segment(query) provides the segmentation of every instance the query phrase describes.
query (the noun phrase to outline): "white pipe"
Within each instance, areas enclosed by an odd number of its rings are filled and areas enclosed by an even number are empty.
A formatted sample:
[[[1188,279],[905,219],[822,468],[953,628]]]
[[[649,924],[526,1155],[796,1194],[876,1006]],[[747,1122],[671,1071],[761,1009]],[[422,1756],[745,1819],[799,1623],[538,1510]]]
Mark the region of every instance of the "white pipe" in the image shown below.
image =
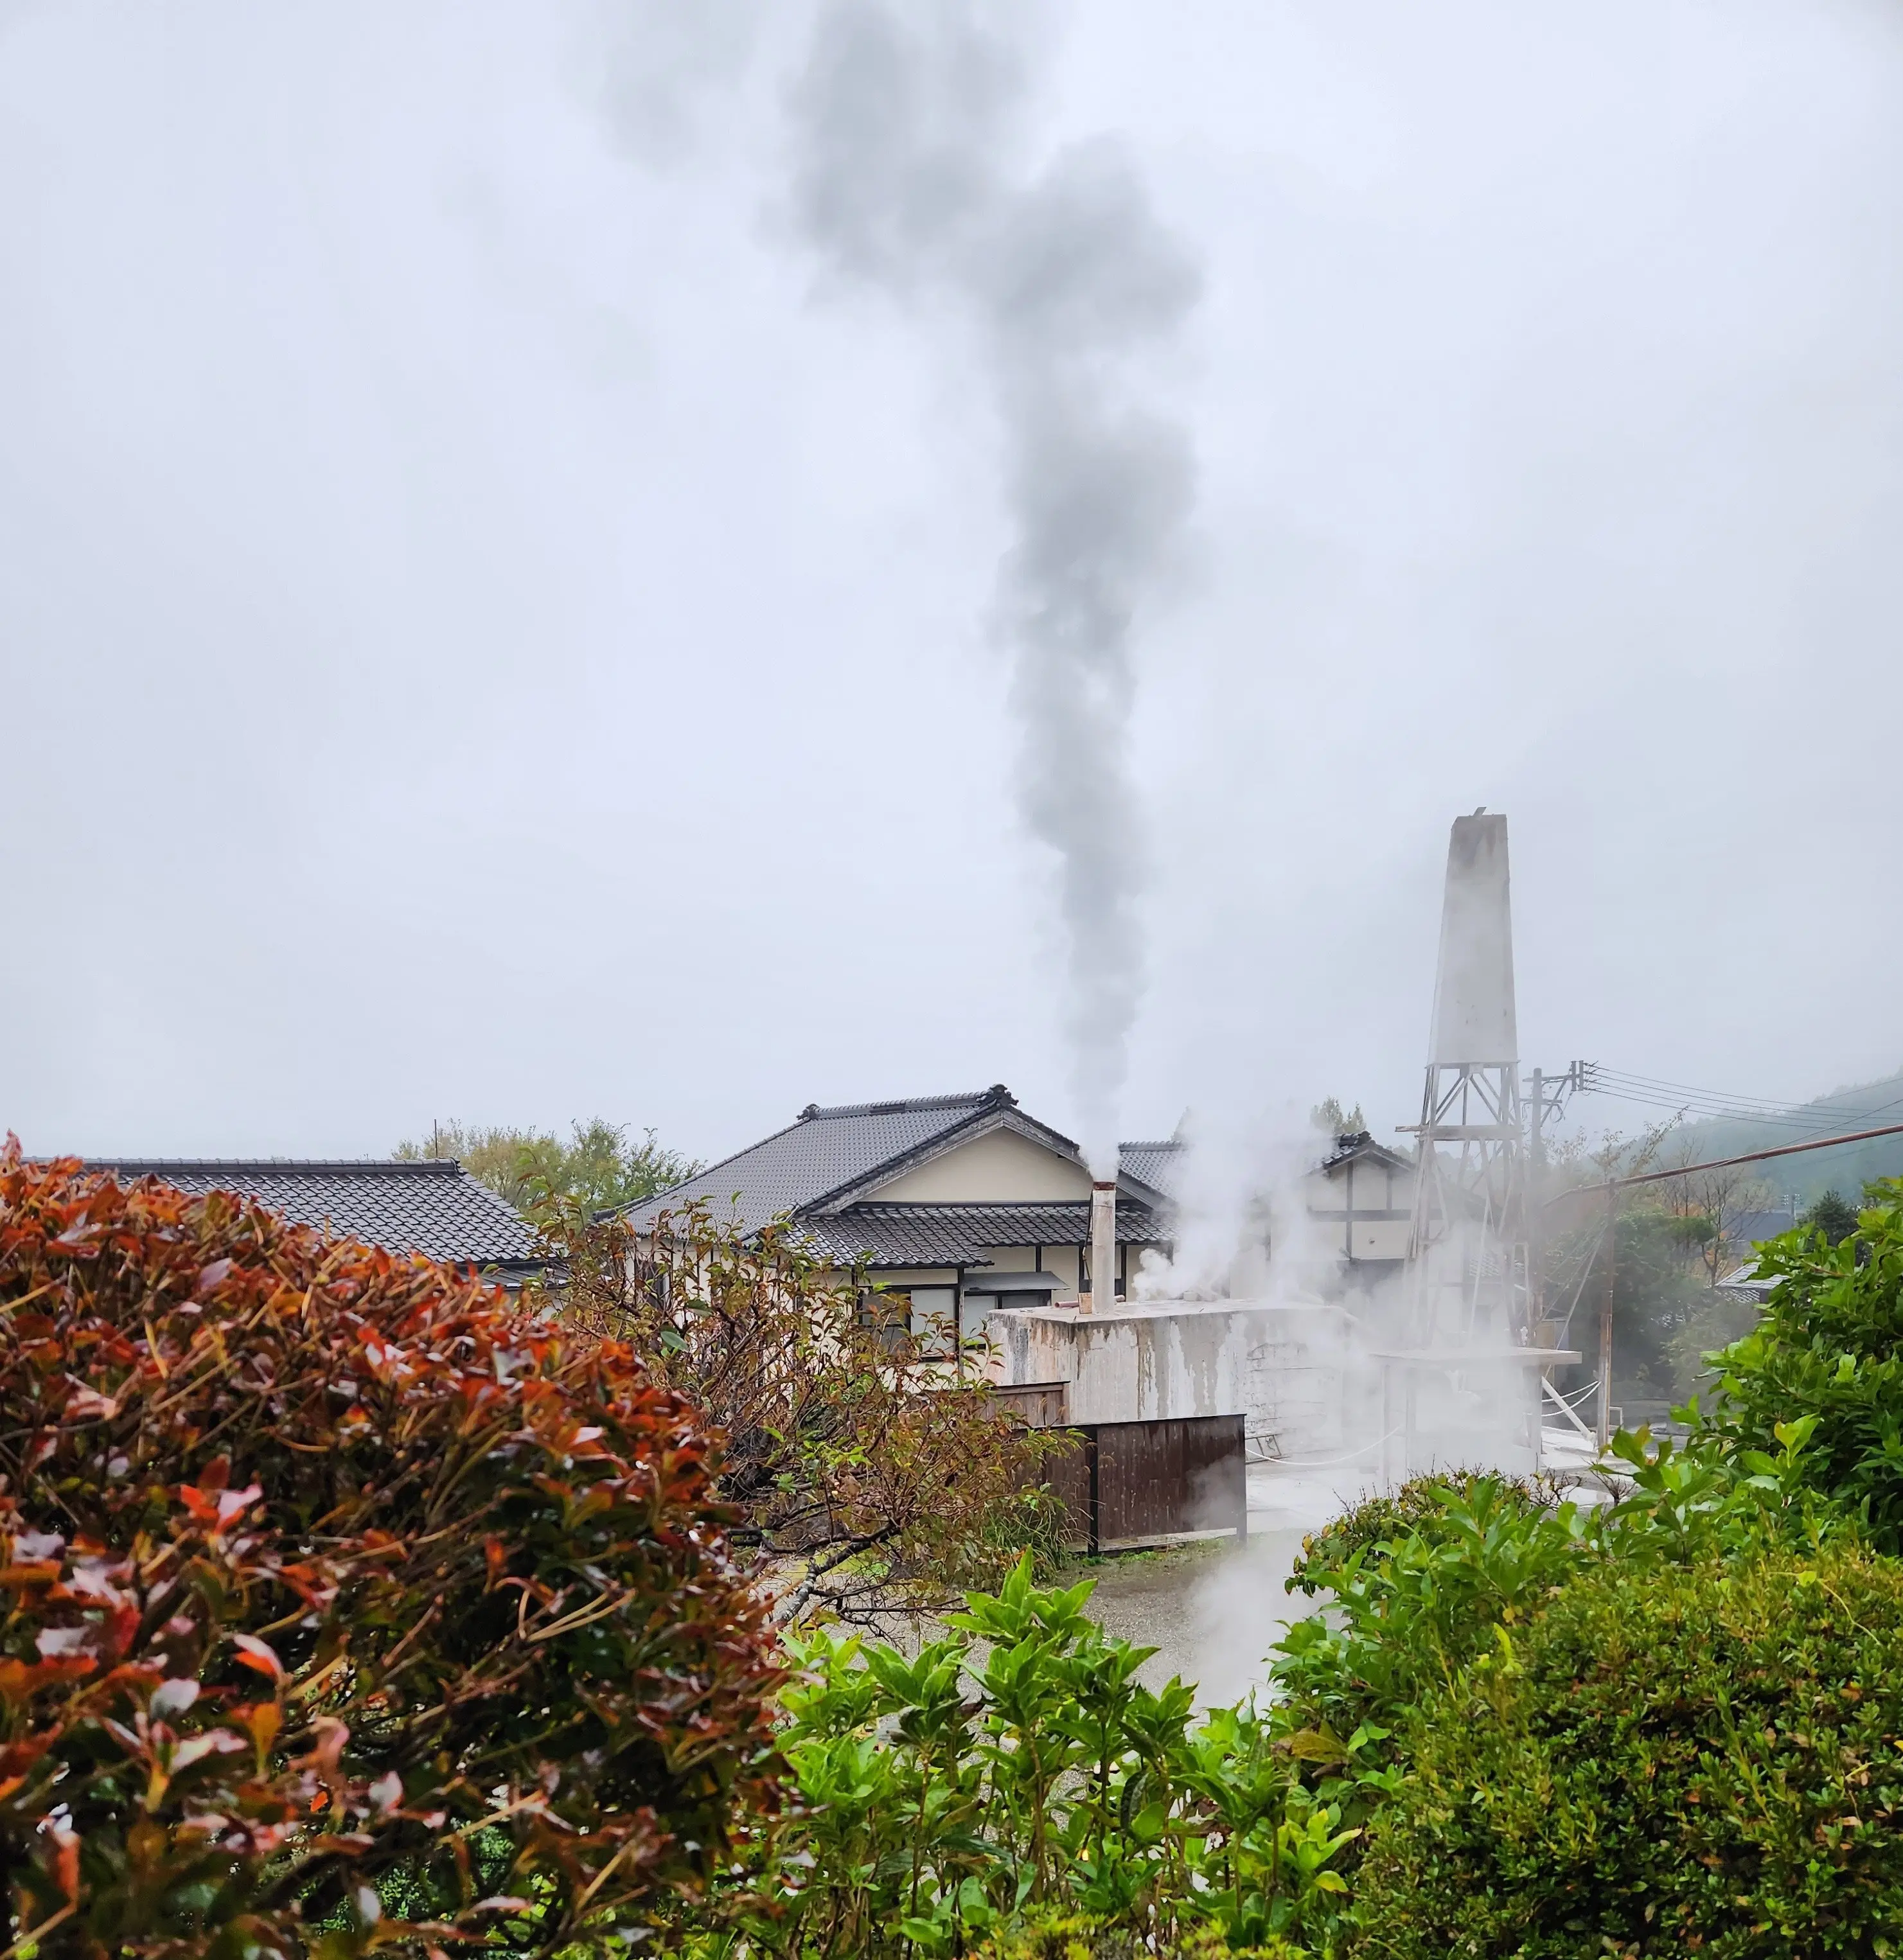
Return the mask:
[[[1080,1311],[1092,1312],[1100,1300],[1106,1312],[1114,1311],[1115,1305],[1116,1224],[1116,1186],[1114,1180],[1093,1180],[1092,1186],[1090,1292],[1080,1293]]]

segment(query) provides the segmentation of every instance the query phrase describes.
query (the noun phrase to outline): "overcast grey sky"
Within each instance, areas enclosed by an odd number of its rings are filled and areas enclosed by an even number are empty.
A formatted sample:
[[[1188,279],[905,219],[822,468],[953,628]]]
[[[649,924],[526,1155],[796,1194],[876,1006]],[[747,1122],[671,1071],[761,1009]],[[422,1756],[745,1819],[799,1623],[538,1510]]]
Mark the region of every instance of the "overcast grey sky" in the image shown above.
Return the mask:
[[[0,1118],[36,1150],[374,1153],[439,1118],[557,1124],[598,1111],[713,1155],[822,1102],[1010,1083],[1039,1115],[1076,1120],[1055,858],[1023,825],[1026,772],[1071,765],[1024,745],[997,595],[1014,532],[1010,440],[980,329],[944,294],[868,290],[829,269],[794,197],[819,8],[711,0],[659,4],[79,5],[0,3],[0,630],[11,822],[0,994]],[[1023,171],[1107,138],[1196,274],[1194,301],[1144,357],[1141,397],[1194,455],[1193,498],[1131,625],[1128,778],[1144,867],[1125,1134],[1167,1131],[1185,1103],[1302,1106],[1329,1090],[1403,1122],[1418,1094],[1447,822],[1481,803],[1510,814],[1524,1046],[1710,1087],[1796,1097],[1902,1061],[1903,700],[1903,13],[1873,0],[1093,2],[1052,11],[1023,44]]]

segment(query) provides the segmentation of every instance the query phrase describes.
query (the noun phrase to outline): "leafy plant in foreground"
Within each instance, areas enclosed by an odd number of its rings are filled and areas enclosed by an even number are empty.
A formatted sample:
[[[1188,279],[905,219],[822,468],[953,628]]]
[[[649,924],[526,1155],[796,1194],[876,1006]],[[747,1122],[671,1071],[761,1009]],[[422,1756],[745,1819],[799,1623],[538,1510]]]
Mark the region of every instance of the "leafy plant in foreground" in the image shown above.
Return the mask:
[[[1872,1187],[1873,1203],[1860,1215],[1855,1234],[1831,1245],[1822,1233],[1800,1229],[1758,1248],[1757,1275],[1777,1281],[1757,1328],[1715,1359],[1720,1370],[1720,1399],[1702,1425],[1706,1438],[1732,1448],[1771,1451],[1780,1424],[1808,1421],[1806,1477],[1810,1486],[1858,1514],[1879,1549],[1903,1551],[1903,1180]]]
[[[0,1161],[0,1835],[16,1934],[46,1960],[115,1955],[160,1960],[440,1951],[447,1942],[548,1955],[585,1931],[639,1923],[663,1890],[702,1885],[721,1860],[734,1812],[773,1800],[770,1697],[781,1675],[762,1605],[727,1554],[711,1437],[686,1401],[653,1382],[628,1348],[527,1319],[504,1296],[428,1263],[323,1238],[227,1194],[191,1198],[149,1179],[126,1188],[69,1162],[29,1164],[10,1140]]]
[[[1316,1729],[1341,1735],[1376,1726],[1385,1739],[1491,1641],[1494,1627],[1525,1617],[1591,1554],[1592,1522],[1571,1503],[1548,1510],[1533,1488],[1490,1475],[1465,1472],[1452,1479],[1423,1478],[1357,1509],[1310,1541],[1289,1586],[1332,1596],[1328,1611],[1294,1621],[1274,1652],[1276,1688]]]
[[[1355,1953],[1393,1960],[1450,1955],[1561,1960],[1591,1952],[1664,1956],[1698,1952],[1739,1960],[1890,1953],[1903,1916],[1903,1565],[1848,1544],[1645,1571],[1606,1561],[1561,1589],[1526,1628],[1498,1630],[1494,1646],[1416,1711],[1408,1739],[1411,1771],[1401,1796],[1373,1824],[1357,1881]]]
[[[914,1654],[820,1632],[795,1643],[802,1678],[785,1691],[781,1745],[796,1783],[800,1815],[760,1846],[753,1892],[735,1904],[734,1943],[772,1955],[953,1955],[991,1939],[1005,1953],[1037,1948],[1058,1923],[1088,1928],[1089,1951],[1108,1950],[1120,1939],[1161,1952],[1202,1934],[1231,1948],[1298,1954],[1297,1940],[1325,1946],[1347,1893],[1337,1866],[1366,1806],[1359,1736],[1347,1744],[1298,1732],[1252,1707],[1217,1710],[1195,1726],[1192,1689],[1177,1680],[1154,1691],[1135,1678],[1150,1650],[1107,1637],[1085,1615],[1090,1585],[1039,1589],[1023,1561],[996,1595],[972,1594],[947,1635]]]

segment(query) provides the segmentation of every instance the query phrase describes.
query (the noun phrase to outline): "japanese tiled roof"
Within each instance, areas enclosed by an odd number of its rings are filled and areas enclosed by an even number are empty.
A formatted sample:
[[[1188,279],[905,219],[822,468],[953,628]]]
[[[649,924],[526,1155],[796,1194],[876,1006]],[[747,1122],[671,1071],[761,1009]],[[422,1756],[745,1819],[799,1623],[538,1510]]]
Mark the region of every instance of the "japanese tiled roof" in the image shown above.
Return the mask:
[[[1186,1154],[1185,1146],[1179,1139],[1174,1138],[1157,1141],[1125,1142],[1119,1146],[1119,1168],[1123,1173],[1134,1176],[1169,1199],[1179,1199],[1182,1170]]]
[[[1083,1246],[1090,1241],[1090,1207],[1088,1201],[1002,1204],[864,1204],[835,1214],[797,1220],[795,1233],[812,1251],[831,1262],[888,1268],[988,1265],[994,1249],[1007,1246]],[[1148,1206],[1125,1198],[1118,1205],[1117,1236],[1120,1241],[1139,1244],[1166,1244],[1169,1234]]]
[[[911,1163],[1002,1122],[1042,1142],[1058,1154],[1082,1163],[1076,1143],[1022,1112],[1008,1089],[1001,1083],[984,1091],[889,1102],[809,1107],[790,1125],[666,1192],[629,1208],[626,1215],[637,1230],[651,1224],[663,1212],[704,1203],[715,1220],[753,1232],[776,1218],[795,1217],[831,1246],[839,1213],[867,1210],[855,1202],[857,1192],[896,1177]],[[1125,1171],[1148,1187],[1148,1195],[1169,1196],[1168,1188],[1133,1166],[1128,1153],[1134,1150],[1160,1176],[1181,1147],[1168,1142],[1124,1146]],[[1055,1230],[1046,1236],[1052,1243],[1085,1242],[1087,1230],[1076,1240]],[[908,1216],[931,1208],[906,1206]]]
[[[1329,1174],[1352,1162],[1375,1161],[1386,1169],[1411,1172],[1416,1167],[1411,1158],[1378,1142],[1366,1131],[1338,1135],[1333,1141],[1334,1147],[1318,1168]]]
[[[527,1224],[507,1201],[450,1159],[364,1160],[113,1159],[87,1160],[87,1169],[110,1172],[123,1182],[149,1175],[193,1195],[221,1190],[250,1197],[291,1221],[376,1245],[394,1253],[420,1253],[428,1258],[501,1269],[511,1277],[539,1270],[546,1262]]]
[[[945,1137],[991,1105],[991,1092],[893,1102],[808,1108],[793,1124],[628,1211],[629,1222],[638,1230],[662,1212],[704,1202],[716,1217],[753,1231],[777,1217],[796,1214],[880,1169]]]
[[[797,1215],[880,1171],[934,1146],[981,1116],[1015,1104],[1002,1086],[985,1091],[893,1102],[808,1108],[791,1125],[629,1210],[629,1222],[639,1229],[664,1211],[703,1201],[721,1222],[731,1220],[751,1231],[781,1216]]]

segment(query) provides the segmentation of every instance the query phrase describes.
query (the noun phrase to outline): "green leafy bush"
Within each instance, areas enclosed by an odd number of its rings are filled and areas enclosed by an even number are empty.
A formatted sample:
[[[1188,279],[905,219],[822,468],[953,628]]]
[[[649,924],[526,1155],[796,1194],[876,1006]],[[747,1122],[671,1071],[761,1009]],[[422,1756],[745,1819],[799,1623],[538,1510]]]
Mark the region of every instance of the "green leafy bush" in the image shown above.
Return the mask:
[[[1414,1481],[1391,1497],[1370,1500],[1307,1542],[1290,1588],[1332,1595],[1329,1611],[1294,1621],[1275,1651],[1276,1688],[1310,1727],[1341,1736],[1375,1726],[1389,1741],[1424,1698],[1441,1688],[1471,1659],[1491,1643],[1494,1626],[1525,1615],[1590,1554],[1590,1520],[1569,1503],[1548,1509],[1543,1488],[1490,1475],[1466,1473]]]
[[[1028,1915],[1007,1932],[995,1935],[974,1950],[972,1960],[1298,1960],[1301,1950],[1278,1938],[1260,1947],[1238,1949],[1228,1946],[1217,1927],[1205,1923],[1191,1927],[1172,1939],[1149,1938],[1128,1927],[1110,1924],[1075,1913]]]
[[[1876,1201],[1861,1214],[1855,1234],[1832,1246],[1822,1233],[1803,1229],[1768,1242],[1758,1251],[1758,1275],[1777,1281],[1756,1329],[1717,1357],[1721,1398],[1703,1426],[1706,1439],[1734,1448],[1771,1450],[1780,1424],[1809,1422],[1805,1476],[1811,1487],[1858,1513],[1880,1549],[1903,1551],[1903,1181],[1872,1188]]]
[[[1903,1917],[1903,1566],[1841,1545],[1811,1557],[1784,1549],[1730,1562],[1635,1571],[1609,1561],[1575,1577],[1524,1628],[1500,1629],[1494,1646],[1418,1710],[1410,1726],[1411,1774],[1371,1828],[1357,1882],[1355,1954],[1404,1960],[1456,1955],[1561,1960],[1588,1954],[1725,1955],[1727,1960],[1889,1952]]]
[[[1313,1594],[1329,1582],[1319,1575],[1341,1567],[1356,1552],[1371,1552],[1421,1531],[1458,1539],[1464,1528],[1449,1523],[1448,1500],[1473,1501],[1530,1518],[1555,1510],[1567,1496],[1563,1486],[1550,1477],[1515,1478],[1472,1467],[1411,1478],[1390,1492],[1366,1497],[1304,1540],[1290,1586]]]
[[[238,1199],[88,1177],[75,1163],[28,1164],[10,1139],[0,1170],[0,1835],[17,1933],[53,1955],[251,1956],[431,1951],[472,1937],[517,1953],[549,1953],[587,1927],[638,1920],[659,1892],[702,1882],[720,1859],[735,1809],[772,1800],[772,1694],[781,1675],[762,1603],[731,1564],[712,1479],[713,1442],[685,1399],[654,1384],[629,1349],[526,1319],[504,1296],[428,1263],[323,1239]]]
[[[1356,1741],[1361,1798],[1368,1809],[1399,1786],[1420,1732],[1419,1718],[1475,1660],[1548,1606],[1565,1586],[1613,1569],[1637,1573],[1749,1553],[1777,1542],[1813,1549],[1831,1533],[1837,1513],[1806,1484],[1807,1423],[1778,1426],[1776,1455],[1710,1442],[1690,1452],[1641,1433],[1614,1439],[1628,1483],[1618,1502],[1595,1508],[1564,1501],[1551,1483],[1469,1472],[1413,1480],[1394,1493],[1366,1500],[1308,1540],[1289,1586],[1330,1596],[1325,1611],[1294,1622],[1272,1654],[1278,1725]],[[1338,1867],[1352,1876],[1360,1847],[1345,1851]]]
[[[1247,1707],[1216,1711],[1194,1726],[1192,1691],[1178,1680],[1154,1692],[1134,1678],[1150,1650],[1106,1637],[1084,1613],[1091,1584],[1042,1590],[1024,1560],[997,1595],[972,1594],[947,1634],[912,1653],[820,1632],[794,1643],[801,1676],[785,1693],[781,1745],[798,1785],[796,1814],[757,1840],[748,1887],[730,1904],[728,1924],[751,1950],[777,1955],[953,1955],[984,1943],[1000,1955],[1163,1954],[1233,1948],[1296,1955],[1329,1939],[1347,1896],[1337,1866],[1367,1806],[1358,1737],[1343,1744]]]

